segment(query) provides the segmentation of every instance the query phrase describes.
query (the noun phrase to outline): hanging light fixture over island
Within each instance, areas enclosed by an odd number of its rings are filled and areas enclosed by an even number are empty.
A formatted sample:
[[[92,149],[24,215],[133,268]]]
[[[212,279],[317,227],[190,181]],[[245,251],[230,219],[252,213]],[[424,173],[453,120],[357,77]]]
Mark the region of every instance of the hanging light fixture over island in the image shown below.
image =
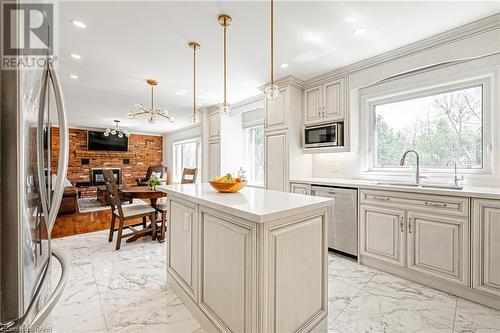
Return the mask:
[[[270,84],[266,87],[265,92],[266,98],[269,100],[275,100],[279,95],[279,89],[278,85],[274,81],[274,1],[270,0],[270,49],[271,53],[270,66]]]
[[[137,116],[146,116],[150,124],[155,123],[157,117],[159,116],[163,117],[167,119],[171,122],[174,122],[174,117],[170,116],[168,112],[165,108],[161,107],[154,107],[154,86],[158,85],[158,81],[153,79],[146,80],[147,84],[151,87],[151,102],[150,107],[146,107],[141,104],[135,104],[135,111],[128,112],[128,118],[133,119]]]
[[[224,80],[223,86],[223,90],[224,100],[220,105],[219,110],[221,114],[229,114],[231,111],[231,106],[227,102],[227,27],[233,22],[230,16],[224,14],[218,15],[218,21],[223,28],[223,82]]]
[[[189,42],[188,46],[193,50],[193,104],[192,119],[192,123],[196,123],[198,119],[197,120],[196,101],[196,52],[200,47],[199,43],[192,41],[194,42]]]

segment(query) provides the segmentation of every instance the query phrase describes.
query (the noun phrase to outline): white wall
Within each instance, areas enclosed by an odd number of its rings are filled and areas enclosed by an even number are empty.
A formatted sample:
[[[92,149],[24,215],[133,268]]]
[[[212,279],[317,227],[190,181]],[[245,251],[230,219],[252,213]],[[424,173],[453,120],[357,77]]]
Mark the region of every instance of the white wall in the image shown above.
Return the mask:
[[[364,69],[349,74],[349,82],[350,96],[349,101],[350,109],[351,151],[346,153],[314,154],[312,158],[312,177],[382,179],[386,178],[397,179],[410,179],[411,174],[390,177],[371,174],[364,171],[364,156],[366,149],[366,144],[359,139],[363,130],[360,102],[360,89],[374,82],[402,72],[437,63],[467,57],[478,56],[500,51],[500,27],[449,43],[444,43],[438,46]],[[500,83],[498,79],[500,75],[500,56],[492,56],[483,59],[419,74],[395,83],[400,86],[432,78],[443,78],[447,76],[452,77],[461,74],[473,76],[482,71],[496,72],[494,77],[493,88],[492,121],[490,125],[493,133],[493,143],[491,155],[493,165],[492,174],[480,176],[466,175],[466,184],[500,186],[500,135],[497,128],[500,123],[500,104],[497,99],[500,94]],[[447,179],[453,175],[446,175]]]
[[[202,123],[197,124],[183,129],[168,133],[163,136],[163,160],[168,169],[168,180],[171,184],[173,180],[173,142],[185,140],[193,138],[202,138]],[[207,160],[203,158],[204,154],[202,144],[202,169],[204,168],[203,163]],[[198,172],[199,177],[201,174],[201,169]]]

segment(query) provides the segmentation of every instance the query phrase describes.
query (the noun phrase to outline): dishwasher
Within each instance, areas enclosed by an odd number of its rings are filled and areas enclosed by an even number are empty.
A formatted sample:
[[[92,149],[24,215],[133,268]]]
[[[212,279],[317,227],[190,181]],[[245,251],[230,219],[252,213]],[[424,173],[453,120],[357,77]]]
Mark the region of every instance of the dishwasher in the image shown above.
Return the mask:
[[[331,250],[354,257],[358,256],[358,238],[357,189],[353,188],[333,187],[329,186],[311,185],[311,195],[330,198],[334,198],[334,204],[329,207],[328,214],[328,246]]]

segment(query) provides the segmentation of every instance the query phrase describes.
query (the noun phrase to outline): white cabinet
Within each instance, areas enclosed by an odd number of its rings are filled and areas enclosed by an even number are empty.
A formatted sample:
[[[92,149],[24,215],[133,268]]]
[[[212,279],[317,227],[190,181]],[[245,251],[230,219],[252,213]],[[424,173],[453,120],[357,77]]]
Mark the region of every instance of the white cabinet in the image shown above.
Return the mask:
[[[265,183],[266,189],[280,191],[288,191],[288,186],[289,182],[288,177],[288,165],[289,161],[288,152],[288,136],[287,131],[279,131],[277,132],[265,133],[264,149],[265,153]]]
[[[310,124],[314,124],[322,122],[323,118],[323,112],[322,91],[322,87],[321,86],[317,87],[311,88],[304,91],[304,111],[305,117],[304,121],[306,125]]]
[[[473,264],[473,282],[472,284],[473,288],[489,294],[500,297],[500,200],[474,199],[473,204],[474,215],[473,216],[472,244]]]
[[[220,142],[209,142],[208,146],[209,148],[209,166],[208,170],[209,174],[209,179],[213,179],[220,176]]]
[[[311,186],[308,184],[295,183],[291,183],[290,186],[290,192],[299,194],[310,195],[311,193],[310,188],[311,190]]]
[[[469,262],[468,258],[469,248],[469,235],[468,220],[461,218],[447,217],[429,213],[421,213],[409,211],[407,216],[408,268],[411,270],[426,274],[429,274],[435,277],[466,285],[468,285],[469,279]]]
[[[288,126],[288,89],[280,89],[280,95],[274,100],[265,100],[265,129],[270,131],[275,130],[286,129]]]
[[[334,80],[319,86],[314,87],[304,90],[304,122],[305,126],[314,125],[320,123],[326,123],[336,121],[341,121],[345,120],[346,107],[346,99],[345,78]]]
[[[401,210],[380,207],[362,206],[360,213],[360,226],[361,238],[360,251],[361,255],[376,258],[400,266],[405,266],[405,247],[406,243],[405,222],[405,212]]]
[[[361,262],[369,261],[370,265],[380,268],[387,263],[398,266],[406,276],[419,276],[457,285],[468,286],[470,282],[469,211],[468,198],[459,197],[373,190],[362,190],[360,197],[360,245]],[[379,265],[377,261],[384,264]]]
[[[194,238],[195,220],[197,212],[196,206],[190,203],[178,200],[180,201],[169,201],[169,222],[168,243],[177,251],[169,251],[167,260],[169,273],[191,298],[196,299],[197,295],[197,282],[196,278],[197,272],[197,257],[195,251],[193,251],[195,239]]]
[[[221,126],[220,121],[221,123],[220,117],[220,113],[218,112],[213,112],[208,115],[208,126],[209,124],[208,133],[209,131],[208,139],[211,140],[219,140],[220,138],[220,130]]]
[[[328,122],[331,121],[343,120],[345,113],[345,96],[344,79],[340,79],[328,83],[323,86],[324,96],[324,121]]]

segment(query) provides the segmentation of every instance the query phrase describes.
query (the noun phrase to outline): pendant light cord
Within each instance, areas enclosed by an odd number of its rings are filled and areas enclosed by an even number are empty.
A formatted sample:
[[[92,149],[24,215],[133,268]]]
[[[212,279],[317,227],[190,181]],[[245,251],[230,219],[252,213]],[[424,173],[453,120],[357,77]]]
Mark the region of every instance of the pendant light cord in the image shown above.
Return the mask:
[[[271,49],[271,61],[270,65],[271,71],[271,87],[274,83],[274,4],[273,0],[270,0],[270,17],[271,33],[270,37]]]
[[[227,41],[227,31],[226,18],[224,18],[224,46],[223,50],[224,54],[224,59],[223,63],[224,69],[224,103],[226,106],[227,102],[227,98],[226,100],[227,92],[227,87],[226,89],[227,83],[227,45],[226,47]]]
[[[193,49],[193,120],[196,115],[196,46],[194,46]]]

